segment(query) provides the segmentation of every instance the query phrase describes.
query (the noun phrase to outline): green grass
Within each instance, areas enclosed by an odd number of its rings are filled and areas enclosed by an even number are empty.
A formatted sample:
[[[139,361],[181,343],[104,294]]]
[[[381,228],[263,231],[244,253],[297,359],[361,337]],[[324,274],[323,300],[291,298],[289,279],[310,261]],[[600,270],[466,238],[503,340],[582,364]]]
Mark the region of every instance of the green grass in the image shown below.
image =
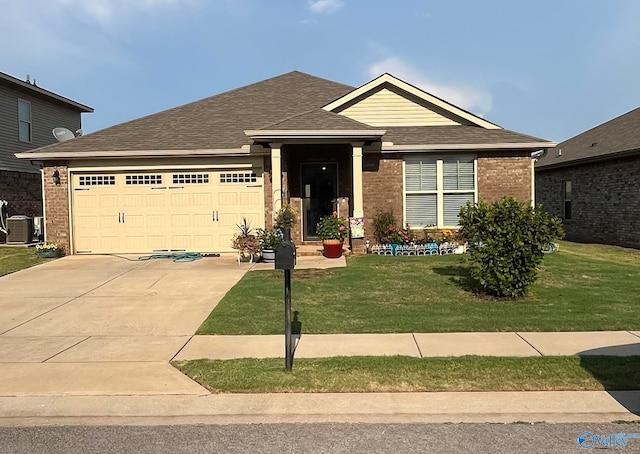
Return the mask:
[[[391,357],[346,357],[296,360],[291,373],[285,373],[282,359],[198,360],[173,364],[191,378],[213,392],[226,393],[343,392],[415,392],[464,391],[605,390],[640,390],[640,357],[542,357],[520,358],[498,357],[420,358],[395,356]]]
[[[2,247],[0,250],[0,276],[1,276],[48,261],[49,259],[43,259],[36,256],[33,248],[13,247]]]
[[[474,295],[469,289],[470,281],[465,256],[407,257],[362,256],[348,258],[348,267],[323,270],[293,270],[292,305],[298,311],[303,333],[459,332],[474,331],[571,331],[640,329],[640,313],[638,309],[640,290],[640,252],[616,247],[584,245],[562,242],[559,253],[546,255],[539,274],[539,279],[527,297],[517,300],[498,300]],[[223,299],[198,330],[198,334],[280,334],[283,330],[283,280],[281,271],[253,271],[248,273]]]

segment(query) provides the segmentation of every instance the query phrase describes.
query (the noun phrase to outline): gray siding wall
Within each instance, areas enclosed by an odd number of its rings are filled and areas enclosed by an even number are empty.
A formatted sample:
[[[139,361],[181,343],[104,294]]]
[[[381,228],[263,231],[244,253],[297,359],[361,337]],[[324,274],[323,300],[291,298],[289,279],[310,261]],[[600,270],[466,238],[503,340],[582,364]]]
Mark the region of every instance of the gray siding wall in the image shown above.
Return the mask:
[[[640,156],[636,156],[549,170],[536,170],[536,202],[541,203],[546,211],[555,216],[562,218],[564,201],[563,194],[563,181],[571,179],[572,189],[572,219],[564,222],[566,238],[571,241],[598,243],[640,248]]]
[[[52,129],[56,127],[64,127],[74,131],[81,127],[81,115],[79,111],[61,102],[53,100],[37,93],[31,92],[27,89],[23,90],[8,83],[0,80],[0,170],[5,170],[34,173],[39,173],[39,168],[30,164],[29,160],[19,160],[12,154],[48,145],[57,142],[52,133]],[[18,134],[18,99],[31,102],[32,138],[32,143],[20,142]]]

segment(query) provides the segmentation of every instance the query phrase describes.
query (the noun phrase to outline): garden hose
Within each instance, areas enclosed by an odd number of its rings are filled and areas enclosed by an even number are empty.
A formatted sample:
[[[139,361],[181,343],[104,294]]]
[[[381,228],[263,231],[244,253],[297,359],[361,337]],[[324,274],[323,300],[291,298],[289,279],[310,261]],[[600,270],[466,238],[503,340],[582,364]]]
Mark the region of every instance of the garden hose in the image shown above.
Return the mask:
[[[202,258],[202,254],[198,253],[189,252],[180,253],[154,254],[151,255],[138,257],[138,260],[145,261],[155,259],[172,259],[173,262],[190,262],[198,260]]]

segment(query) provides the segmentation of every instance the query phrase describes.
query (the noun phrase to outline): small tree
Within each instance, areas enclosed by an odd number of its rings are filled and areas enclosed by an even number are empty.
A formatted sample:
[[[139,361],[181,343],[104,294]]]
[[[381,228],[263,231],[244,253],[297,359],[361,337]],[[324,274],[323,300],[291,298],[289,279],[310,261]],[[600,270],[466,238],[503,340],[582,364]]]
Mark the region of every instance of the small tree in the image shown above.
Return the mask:
[[[493,296],[514,298],[525,295],[528,288],[537,278],[537,269],[543,258],[543,248],[557,239],[562,238],[564,234],[560,220],[551,217],[538,206],[534,208],[513,198],[505,198],[495,203],[480,202],[476,205],[466,204],[460,212],[461,237],[468,241],[471,266],[471,277],[477,281],[484,292]]]

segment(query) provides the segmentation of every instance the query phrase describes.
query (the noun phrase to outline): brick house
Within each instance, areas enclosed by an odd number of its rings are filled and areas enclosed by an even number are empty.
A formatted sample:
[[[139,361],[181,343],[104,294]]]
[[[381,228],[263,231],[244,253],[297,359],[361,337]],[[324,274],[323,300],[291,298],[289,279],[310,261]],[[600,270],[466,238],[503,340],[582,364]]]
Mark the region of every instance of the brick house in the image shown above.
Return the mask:
[[[42,187],[40,167],[29,160],[16,159],[14,153],[44,146],[57,142],[52,133],[54,127],[64,127],[74,131],[81,128],[81,113],[93,112],[93,109],[39,87],[35,82],[19,80],[7,74],[0,72],[0,199],[8,202],[6,215],[10,216],[16,214],[31,216],[42,216]],[[0,244],[5,241],[4,233],[0,232]]]
[[[424,225],[457,226],[459,207],[468,201],[493,200],[510,195],[529,202],[533,189],[533,164],[530,153],[556,145],[548,141],[507,130],[387,74],[356,88],[295,71],[199,101],[115,126],[66,142],[19,154],[20,158],[41,160],[44,164],[47,240],[64,243],[72,253],[132,252],[143,253],[155,250],[229,251],[236,226],[245,217],[253,228],[271,226],[275,213],[287,203],[299,214],[293,230],[294,242],[316,242],[316,223],[320,217],[337,210],[342,217],[363,218],[366,238],[372,239],[372,219],[379,210],[392,210],[401,221],[419,229]],[[361,252],[365,238],[352,240],[352,248]]]
[[[574,241],[598,243],[640,248],[640,107],[569,139],[548,150],[535,164],[536,200],[551,214],[563,219],[567,239]]]

